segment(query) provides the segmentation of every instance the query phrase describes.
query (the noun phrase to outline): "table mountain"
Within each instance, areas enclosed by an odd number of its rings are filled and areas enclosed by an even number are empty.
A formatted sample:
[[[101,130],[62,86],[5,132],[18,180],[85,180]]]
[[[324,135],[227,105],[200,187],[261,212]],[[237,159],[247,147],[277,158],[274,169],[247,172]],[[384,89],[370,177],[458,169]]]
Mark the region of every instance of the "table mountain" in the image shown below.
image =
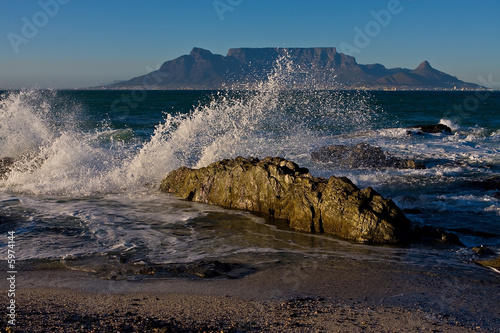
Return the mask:
[[[422,62],[416,69],[393,68],[389,69],[380,64],[370,64],[366,65],[358,64],[355,58],[338,52],[333,46],[322,48],[238,48],[230,49],[226,56],[215,54],[207,50],[199,48],[193,48],[189,55],[184,55],[172,60],[167,61],[156,71],[125,81],[98,88],[107,89],[219,89],[225,88],[236,89],[250,87],[253,83],[266,80],[276,67],[278,62],[285,65],[292,64],[292,74],[296,85],[290,88],[305,88],[305,84],[315,83],[312,88],[321,89],[350,89],[354,88],[377,89],[477,89],[481,86],[461,81],[457,78],[432,68],[427,61]]]

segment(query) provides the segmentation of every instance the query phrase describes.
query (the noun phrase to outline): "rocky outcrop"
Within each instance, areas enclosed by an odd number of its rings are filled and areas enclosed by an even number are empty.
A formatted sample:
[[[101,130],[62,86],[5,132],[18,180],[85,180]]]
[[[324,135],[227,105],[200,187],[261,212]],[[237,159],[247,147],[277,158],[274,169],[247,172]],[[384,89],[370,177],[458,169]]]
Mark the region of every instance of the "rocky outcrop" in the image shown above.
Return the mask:
[[[410,135],[413,134],[432,133],[437,134],[441,133],[446,134],[452,134],[452,132],[451,128],[443,124],[439,124],[435,125],[419,125],[407,127],[409,129],[413,129],[417,131],[414,133],[411,131],[406,132]]]
[[[315,161],[332,163],[336,166],[354,169],[366,167],[371,168],[386,168],[388,167],[402,169],[425,169],[425,165],[421,162],[417,162],[411,159],[404,159],[392,156],[389,155],[380,148],[366,143],[360,143],[353,146],[349,145],[334,145],[322,147],[317,151],[311,153],[311,158]]]
[[[411,227],[410,222],[396,205],[390,200],[385,199],[370,187],[360,190],[348,178],[330,177],[329,179],[312,177],[308,170],[300,167],[294,163],[285,159],[268,157],[262,160],[239,157],[231,160],[224,160],[199,169],[192,169],[184,167],[171,171],[161,182],[160,189],[188,200],[263,213],[276,218],[286,219],[293,229],[311,232],[323,232],[354,241],[377,243],[400,243],[408,241],[411,235]]]

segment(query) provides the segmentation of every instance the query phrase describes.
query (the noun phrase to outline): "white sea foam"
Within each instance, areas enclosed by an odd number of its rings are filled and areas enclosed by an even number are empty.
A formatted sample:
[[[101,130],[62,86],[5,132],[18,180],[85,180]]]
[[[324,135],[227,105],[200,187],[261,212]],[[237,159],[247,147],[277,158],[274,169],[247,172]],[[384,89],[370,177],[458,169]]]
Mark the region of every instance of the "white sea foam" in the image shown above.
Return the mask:
[[[495,212],[497,216],[500,216],[500,206],[498,205],[493,205],[486,207],[484,210],[484,211],[489,212]]]
[[[50,101],[54,94],[45,94],[35,91],[22,91],[18,93],[10,93],[0,98],[0,156],[19,157],[25,154],[31,153],[40,147],[53,140],[54,136],[53,126],[50,122],[51,114]]]
[[[455,130],[459,129],[459,125],[452,120],[450,119],[441,119],[439,122],[439,124],[442,124],[447,126],[453,131],[457,131]]]

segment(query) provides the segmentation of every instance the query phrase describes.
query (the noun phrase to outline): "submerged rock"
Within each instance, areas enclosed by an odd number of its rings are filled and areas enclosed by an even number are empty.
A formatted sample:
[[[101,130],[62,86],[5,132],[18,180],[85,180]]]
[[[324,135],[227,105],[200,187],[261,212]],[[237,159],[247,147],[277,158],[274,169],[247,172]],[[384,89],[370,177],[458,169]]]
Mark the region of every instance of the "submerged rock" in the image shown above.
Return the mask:
[[[477,181],[472,185],[475,185],[480,189],[487,191],[500,191],[500,176],[492,176],[485,179]]]
[[[189,277],[212,278],[219,277],[233,279],[238,279],[255,272],[254,268],[248,265],[237,263],[228,263],[215,260],[202,260],[188,263],[155,264],[135,265],[121,267],[106,274],[103,278],[113,280],[124,280],[140,276],[154,276],[157,278],[180,277]]]
[[[417,162],[411,159],[403,159],[389,155],[380,148],[366,143],[360,143],[353,146],[349,145],[332,145],[323,147],[316,151],[311,153],[311,158],[315,161],[332,163],[337,166],[351,168],[351,169],[364,167],[377,168],[384,168],[389,167],[401,169],[425,169],[425,165],[421,162]]]
[[[482,256],[487,255],[495,255],[495,252],[489,248],[485,246],[481,245],[479,246],[473,247],[472,250],[475,254]]]
[[[223,277],[233,279],[240,278],[254,272],[254,269],[248,266],[236,263],[230,263],[220,262],[216,260],[209,260],[207,261],[204,260],[186,264],[173,264],[152,266],[151,269],[158,273],[166,272],[174,275],[175,276],[195,276],[205,278]]]
[[[409,129],[415,129],[419,131],[415,134],[426,133],[432,133],[436,134],[439,133],[448,134],[452,134],[452,132],[451,128],[443,124],[439,124],[435,125],[419,125],[406,127]],[[410,130],[407,134],[413,134]]]
[[[293,162],[278,157],[274,158],[268,157],[262,160],[240,157],[230,160],[224,160],[199,169],[192,169],[184,167],[171,171],[162,181],[160,189],[188,200],[227,207],[263,213],[276,218],[286,219],[293,229],[311,232],[323,232],[347,239],[363,242],[380,243],[400,243],[408,241],[411,237],[411,227],[410,222],[401,211],[391,200],[385,199],[370,187],[360,190],[347,178],[332,177],[328,179],[311,176],[307,169],[301,168]]]
[[[431,226],[425,225],[421,227],[417,225],[413,230],[413,240],[418,241],[436,241],[442,243],[460,246],[463,247],[465,246],[460,240],[458,236],[453,233],[448,232],[442,229],[433,227]]]

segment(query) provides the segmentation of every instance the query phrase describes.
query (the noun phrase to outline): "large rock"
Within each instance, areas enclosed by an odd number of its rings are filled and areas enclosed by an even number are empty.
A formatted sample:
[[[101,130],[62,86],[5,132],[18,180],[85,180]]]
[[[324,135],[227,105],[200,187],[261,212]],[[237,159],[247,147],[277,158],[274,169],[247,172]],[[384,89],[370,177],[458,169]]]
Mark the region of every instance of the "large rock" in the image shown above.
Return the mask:
[[[374,168],[384,168],[389,167],[403,169],[424,169],[425,167],[424,163],[417,162],[411,159],[403,159],[389,155],[380,148],[366,143],[360,143],[353,146],[351,145],[332,145],[323,147],[316,151],[311,153],[311,158],[315,161],[332,163],[336,166],[344,167],[353,169],[365,167]]]
[[[160,189],[165,192],[169,192],[188,200],[263,213],[273,217],[287,219],[292,228],[310,232],[324,232],[354,241],[377,243],[399,243],[409,241],[411,232],[410,222],[396,205],[390,200],[385,199],[370,187],[360,191],[348,178],[332,177],[328,179],[312,177],[308,170],[300,167],[294,163],[284,159],[268,157],[262,160],[239,157],[231,160],[224,160],[199,169],[180,168],[169,173],[162,181]]]

